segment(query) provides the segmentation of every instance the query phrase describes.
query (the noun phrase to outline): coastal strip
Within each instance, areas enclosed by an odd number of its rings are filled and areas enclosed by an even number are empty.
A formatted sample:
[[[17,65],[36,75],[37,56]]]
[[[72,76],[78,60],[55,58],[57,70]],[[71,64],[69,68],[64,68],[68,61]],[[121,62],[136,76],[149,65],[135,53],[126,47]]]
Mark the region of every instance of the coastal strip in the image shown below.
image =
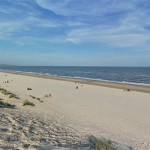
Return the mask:
[[[130,90],[135,91],[147,93],[150,93],[150,86],[146,85],[130,83],[110,82],[112,81],[102,81],[89,79],[85,79],[69,77],[53,76],[41,74],[35,73],[22,72],[16,71],[0,70],[0,72],[14,74],[29,76],[41,78],[43,78],[57,80],[72,82],[83,84],[87,84],[91,85],[102,86],[111,88],[124,89],[122,90],[132,91]]]

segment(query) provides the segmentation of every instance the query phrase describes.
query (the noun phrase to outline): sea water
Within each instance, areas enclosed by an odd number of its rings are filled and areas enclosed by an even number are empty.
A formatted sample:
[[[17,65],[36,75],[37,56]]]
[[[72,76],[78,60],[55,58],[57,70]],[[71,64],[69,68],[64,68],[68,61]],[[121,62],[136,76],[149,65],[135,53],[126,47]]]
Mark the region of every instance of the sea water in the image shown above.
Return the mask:
[[[84,78],[94,80],[99,80],[113,82],[131,83],[140,84],[149,84],[150,86],[150,67],[86,67],[65,66],[60,66],[62,67],[56,66],[0,66],[0,70],[18,71],[23,72],[43,74],[45,75],[52,76],[70,77],[77,78]]]

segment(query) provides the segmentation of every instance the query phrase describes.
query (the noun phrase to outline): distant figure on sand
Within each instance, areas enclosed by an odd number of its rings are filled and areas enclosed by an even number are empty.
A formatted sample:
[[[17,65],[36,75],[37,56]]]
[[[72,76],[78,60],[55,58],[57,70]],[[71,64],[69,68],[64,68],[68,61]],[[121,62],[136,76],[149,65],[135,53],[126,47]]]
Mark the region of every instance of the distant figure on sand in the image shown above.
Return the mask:
[[[128,89],[124,89],[124,93],[126,91],[130,92],[132,90]]]
[[[47,98],[52,96],[50,92],[49,94],[47,94],[43,97]]]
[[[78,86],[76,86],[76,89],[78,89]]]

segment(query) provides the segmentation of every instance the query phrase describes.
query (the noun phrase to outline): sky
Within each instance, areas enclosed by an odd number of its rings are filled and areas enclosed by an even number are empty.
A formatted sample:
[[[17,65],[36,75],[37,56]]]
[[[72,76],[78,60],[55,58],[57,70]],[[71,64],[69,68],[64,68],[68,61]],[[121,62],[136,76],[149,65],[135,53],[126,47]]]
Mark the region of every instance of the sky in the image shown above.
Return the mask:
[[[26,65],[55,66],[150,66],[150,0],[0,0],[0,64]]]

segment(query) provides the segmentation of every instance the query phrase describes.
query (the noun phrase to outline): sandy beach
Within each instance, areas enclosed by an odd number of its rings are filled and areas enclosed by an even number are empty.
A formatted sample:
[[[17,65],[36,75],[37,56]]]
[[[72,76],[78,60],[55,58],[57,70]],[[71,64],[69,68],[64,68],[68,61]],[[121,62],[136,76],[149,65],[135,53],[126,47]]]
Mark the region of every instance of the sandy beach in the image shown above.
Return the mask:
[[[20,99],[13,98],[9,98],[9,96],[1,92],[0,93],[0,98],[5,102],[15,105],[15,109],[4,108],[0,108],[0,115],[1,119],[0,124],[0,149],[68,149],[73,149],[77,148],[84,149],[90,149],[90,144],[87,138],[92,135],[98,138],[104,138],[118,144],[118,149],[127,149],[150,150],[150,117],[149,119],[150,111],[150,87],[146,87],[133,85],[127,85],[119,84],[112,86],[112,84],[106,83],[101,85],[97,83],[90,84],[84,80],[67,80],[51,78],[52,79],[20,74],[15,74],[3,72],[0,72],[0,88],[15,94]],[[22,106],[25,100],[32,102],[35,106]]]

